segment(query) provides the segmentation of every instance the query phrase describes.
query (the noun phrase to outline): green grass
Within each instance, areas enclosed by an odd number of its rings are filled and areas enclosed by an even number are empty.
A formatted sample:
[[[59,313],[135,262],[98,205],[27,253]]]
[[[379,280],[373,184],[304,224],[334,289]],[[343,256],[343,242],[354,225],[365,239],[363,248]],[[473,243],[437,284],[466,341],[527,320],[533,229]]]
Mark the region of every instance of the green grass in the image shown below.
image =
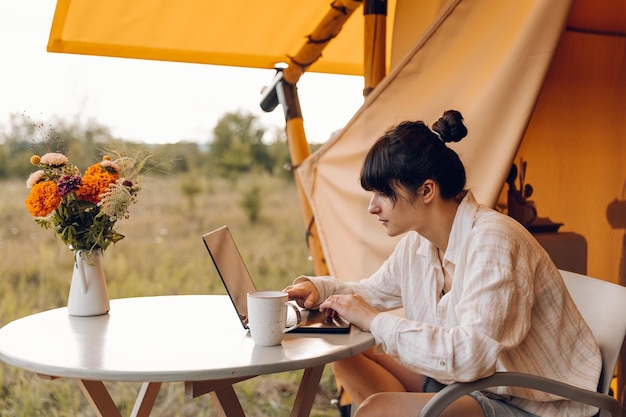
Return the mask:
[[[104,265],[110,297],[117,298],[155,295],[208,293],[223,294],[223,289],[200,237],[204,233],[225,224],[229,225],[257,285],[262,289],[281,289],[300,274],[313,273],[304,237],[305,233],[296,188],[293,182],[267,177],[251,179],[242,177],[237,183],[214,179],[198,179],[201,191],[192,202],[183,194],[183,178],[147,177],[137,204],[131,207],[131,217],[118,223],[118,231],[127,237],[105,252]],[[22,181],[0,182],[0,326],[18,318],[37,312],[66,305],[73,260],[72,253],[49,231],[41,229],[29,215],[23,203],[28,191]],[[51,381],[40,379],[32,373],[1,363],[0,368],[0,416],[22,417],[45,416],[95,416],[75,381],[61,379]],[[286,416],[294,399],[301,371],[259,377],[237,384],[235,389],[245,411],[251,416]],[[183,383],[167,383],[162,386],[152,416],[217,416],[208,395],[193,399],[185,396]],[[334,379],[326,368],[311,415],[319,417],[339,415],[330,403],[335,391]],[[140,384],[131,383],[106,383],[123,415],[130,415]],[[257,222],[249,223],[241,202],[243,190],[249,190],[252,184],[261,188],[261,210]]]

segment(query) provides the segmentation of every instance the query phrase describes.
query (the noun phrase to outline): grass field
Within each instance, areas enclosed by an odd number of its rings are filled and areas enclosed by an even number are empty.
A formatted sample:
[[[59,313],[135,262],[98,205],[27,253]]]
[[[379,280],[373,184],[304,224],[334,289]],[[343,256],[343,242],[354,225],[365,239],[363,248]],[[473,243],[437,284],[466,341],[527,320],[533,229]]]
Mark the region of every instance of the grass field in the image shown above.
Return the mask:
[[[241,178],[236,182],[205,178],[197,179],[202,191],[192,202],[182,191],[183,178],[147,177],[137,205],[131,206],[131,217],[118,223],[118,231],[127,237],[105,251],[104,264],[110,298],[157,295],[210,293],[223,294],[223,288],[200,238],[203,233],[225,224],[230,226],[252,275],[260,289],[284,288],[296,275],[313,273],[304,238],[304,229],[295,185],[291,182],[275,178],[255,177]],[[72,269],[73,255],[50,231],[41,229],[29,215],[23,203],[28,191],[23,181],[0,182],[0,319],[0,326],[18,318],[37,312],[66,305]],[[0,416],[24,417],[41,416],[94,416],[76,383],[70,380],[47,381],[8,365],[0,364]],[[252,416],[285,416],[290,409],[301,372],[291,372],[259,377],[234,386],[246,412]],[[182,382],[163,384],[152,416],[217,416],[209,396],[192,399],[185,396]],[[316,416],[336,416],[339,412],[329,403],[335,392],[334,380],[327,368],[311,415]],[[107,384],[123,415],[130,415],[139,385],[130,383]],[[251,224],[241,206],[242,194],[251,187],[260,187],[262,207],[258,221]]]

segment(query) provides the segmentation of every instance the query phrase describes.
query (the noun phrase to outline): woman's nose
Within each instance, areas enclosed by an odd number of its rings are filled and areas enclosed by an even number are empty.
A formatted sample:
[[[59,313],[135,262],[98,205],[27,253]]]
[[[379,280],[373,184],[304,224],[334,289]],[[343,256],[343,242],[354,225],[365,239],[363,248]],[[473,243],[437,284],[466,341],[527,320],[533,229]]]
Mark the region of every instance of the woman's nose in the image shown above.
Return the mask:
[[[371,198],[368,207],[368,212],[371,214],[376,214],[380,211],[380,207],[377,202],[376,194],[374,194]]]

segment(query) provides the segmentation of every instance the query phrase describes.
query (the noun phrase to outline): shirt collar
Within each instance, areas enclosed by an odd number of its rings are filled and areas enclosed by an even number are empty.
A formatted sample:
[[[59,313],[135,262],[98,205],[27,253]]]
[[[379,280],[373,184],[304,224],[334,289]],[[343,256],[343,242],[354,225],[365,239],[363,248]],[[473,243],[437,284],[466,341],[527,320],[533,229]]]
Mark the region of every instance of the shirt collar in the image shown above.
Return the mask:
[[[474,219],[479,207],[479,205],[470,190],[468,191],[460,203],[455,216],[444,257],[443,263],[449,262],[456,265],[458,262],[459,251],[464,239],[469,233],[473,225]],[[433,243],[420,236],[422,242],[417,249],[416,254],[425,257],[429,263],[433,265],[439,270],[439,261],[437,249]]]
[[[468,192],[459,205],[454,219],[446,251],[444,257],[444,262],[448,261],[456,265],[458,261],[459,252],[464,240],[469,234],[473,226],[475,216],[479,209],[479,205],[470,190]]]

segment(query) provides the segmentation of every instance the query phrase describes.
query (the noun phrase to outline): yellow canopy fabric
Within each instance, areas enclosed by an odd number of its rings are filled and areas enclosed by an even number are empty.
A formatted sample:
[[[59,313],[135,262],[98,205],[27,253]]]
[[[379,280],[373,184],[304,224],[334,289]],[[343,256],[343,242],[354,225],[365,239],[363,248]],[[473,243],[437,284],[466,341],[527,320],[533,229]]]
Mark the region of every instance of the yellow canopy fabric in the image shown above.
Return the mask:
[[[294,56],[330,9],[332,3],[340,9],[343,1],[317,0],[296,1],[290,0],[265,0],[261,2],[245,0],[212,1],[194,0],[58,0],[48,45],[48,51],[81,54],[97,55],[273,69],[277,63],[285,62],[289,56]],[[323,52],[323,58],[310,67],[308,71],[354,75],[363,75],[363,15],[362,8],[351,16],[341,30],[341,35],[334,38]],[[395,0],[388,1],[388,17],[393,20]],[[393,29],[390,24],[387,30],[390,36]]]
[[[245,0],[212,1],[192,0],[58,0],[47,49],[52,52],[96,55],[272,69],[277,64],[295,55],[332,6],[340,10],[345,0],[267,0],[260,2]],[[403,58],[433,16],[449,2],[445,0],[387,0],[387,65],[388,69]],[[306,71],[356,75],[363,75],[364,37],[363,8],[350,17],[339,33],[323,52],[323,57]],[[611,33],[625,33],[624,0],[576,0],[567,27],[584,32]],[[401,14],[412,21],[412,27],[404,27],[400,30],[394,25],[396,11],[399,7]],[[493,0],[494,7],[498,5],[499,0]]]

